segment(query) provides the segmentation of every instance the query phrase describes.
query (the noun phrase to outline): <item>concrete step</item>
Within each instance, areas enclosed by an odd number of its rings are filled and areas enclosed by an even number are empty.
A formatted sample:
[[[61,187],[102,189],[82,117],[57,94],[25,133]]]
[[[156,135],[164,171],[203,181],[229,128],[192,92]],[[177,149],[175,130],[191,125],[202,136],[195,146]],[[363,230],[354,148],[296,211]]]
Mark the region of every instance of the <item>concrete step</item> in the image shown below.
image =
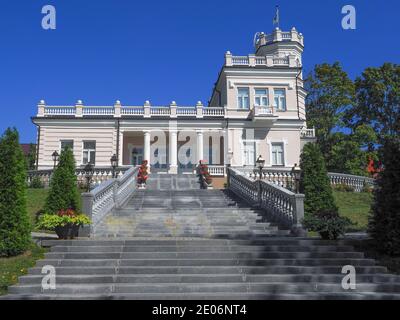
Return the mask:
[[[215,274],[229,274],[252,275],[267,275],[274,274],[281,275],[288,274],[292,275],[305,274],[321,274],[325,275],[330,274],[341,275],[342,266],[137,266],[131,267],[114,265],[112,266],[105,266],[101,265],[95,267],[91,266],[83,268],[79,266],[55,266],[57,275],[111,275],[120,274],[133,275],[137,274],[142,275],[159,275],[178,274],[182,275],[187,274],[204,274],[208,275]],[[378,266],[357,266],[357,275],[366,274],[384,274],[388,270],[384,267]],[[28,270],[28,275],[41,275],[42,268],[38,265]]]
[[[333,259],[342,259],[346,258],[355,259],[360,259],[364,258],[364,254],[359,252],[261,252],[201,252],[196,252],[85,252],[59,253],[51,252],[45,254],[45,259],[129,259],[209,259],[279,259],[322,259],[326,258]]]
[[[51,247],[51,252],[199,252],[207,251],[205,252],[261,252],[259,253],[268,252],[351,252],[355,250],[352,246],[317,246],[313,247],[303,246],[230,246],[193,246],[189,245],[173,246],[174,245],[166,246],[152,246],[149,245],[145,246],[86,246],[55,246]]]
[[[302,283],[306,282],[313,283],[332,283],[336,284],[341,283],[344,275],[334,274],[320,275],[310,274],[290,275],[286,274],[282,275],[277,274],[269,275],[265,274],[257,275],[231,274],[165,274],[161,275],[153,274],[122,274],[117,274],[113,275],[57,275],[56,281],[60,284],[83,284],[100,283],[104,284],[115,283],[204,283],[235,283],[246,282],[279,283],[283,282],[296,283]],[[355,278],[357,283],[387,283],[400,284],[400,277],[385,275],[375,275],[367,274],[365,275],[359,275]],[[41,284],[44,275],[28,275],[20,277],[19,284]]]
[[[352,265],[356,267],[361,266],[374,266],[376,262],[372,259],[342,258],[328,258],[324,259],[320,258],[284,259],[274,259],[260,258],[248,260],[249,259],[206,259],[187,259],[183,258],[167,259],[117,259],[45,259],[37,262],[37,267],[42,267],[46,265],[59,266],[91,267],[102,266],[110,266],[114,267],[121,266],[337,266]]]
[[[341,293],[348,292],[342,288],[341,283],[336,284],[330,283],[318,283],[318,284],[306,282],[290,284],[284,282],[270,283],[243,283],[238,283],[148,283],[144,284],[128,283],[102,284],[58,284],[52,293],[59,294],[97,294],[120,293],[198,293],[226,293],[237,292],[250,293],[271,292],[284,294],[293,293],[321,292],[332,293],[332,292]],[[358,283],[357,287],[352,293],[365,292],[400,293],[400,283],[381,283],[377,284],[365,283]],[[23,294],[39,294],[43,292],[41,284],[24,284],[22,285],[8,287],[11,294],[25,293]]]
[[[148,246],[146,245],[155,246],[167,246],[165,245],[180,246],[186,245],[193,246],[214,246],[218,245],[223,246],[248,245],[265,246],[340,246],[352,245],[354,241],[348,240],[336,240],[338,241],[323,240],[315,238],[290,238],[286,237],[274,238],[263,238],[259,237],[254,239],[237,240],[221,239],[196,239],[196,240],[188,238],[163,238],[159,239],[139,238],[115,240],[102,239],[53,240],[43,240],[42,245],[46,247],[57,246],[100,246]]]
[[[9,300],[94,300],[208,300],[212,301],[215,300],[277,300],[400,300],[400,294],[374,293],[354,293],[350,291],[341,293],[320,293],[311,292],[296,294],[289,294],[267,293],[264,292],[256,293],[183,293],[179,294],[171,293],[156,294],[152,293],[127,293],[123,294],[119,293],[105,294],[75,294],[71,295],[67,294],[35,294],[31,295],[27,294],[5,296],[0,299]]]

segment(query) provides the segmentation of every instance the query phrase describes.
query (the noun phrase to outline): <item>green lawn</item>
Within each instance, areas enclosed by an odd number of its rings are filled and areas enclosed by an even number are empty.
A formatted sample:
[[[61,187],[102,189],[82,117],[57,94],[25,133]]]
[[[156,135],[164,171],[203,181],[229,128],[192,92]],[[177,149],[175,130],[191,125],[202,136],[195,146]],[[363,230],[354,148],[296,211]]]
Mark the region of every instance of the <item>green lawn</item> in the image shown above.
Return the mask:
[[[372,194],[368,193],[343,192],[333,191],[336,204],[339,208],[339,212],[341,216],[348,217],[352,222],[357,223],[356,225],[351,227],[351,231],[365,231],[367,227],[370,208],[372,201]]]
[[[28,189],[27,192],[27,207],[28,213],[31,218],[31,222],[33,227],[35,225],[35,221],[36,213],[42,209],[45,203],[46,198],[48,193],[48,189]]]
[[[19,277],[23,275],[27,274],[27,269],[34,266],[37,260],[43,258],[44,254],[46,250],[37,246],[32,244],[31,248],[22,255],[10,258],[0,258],[0,295],[3,295],[7,293],[7,287],[17,283]]]

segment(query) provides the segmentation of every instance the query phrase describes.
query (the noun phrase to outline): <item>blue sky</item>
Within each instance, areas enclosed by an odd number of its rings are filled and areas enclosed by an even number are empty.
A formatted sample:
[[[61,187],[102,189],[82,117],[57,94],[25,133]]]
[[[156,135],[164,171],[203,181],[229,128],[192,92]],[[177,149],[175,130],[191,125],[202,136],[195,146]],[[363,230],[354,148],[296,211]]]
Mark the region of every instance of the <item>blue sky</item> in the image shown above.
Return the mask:
[[[270,34],[276,4],[280,4],[281,20],[281,29],[288,30],[294,25],[305,37],[304,67],[307,73],[317,63],[340,61],[352,79],[369,66],[378,66],[386,62],[399,63],[400,45],[398,28],[400,7],[399,0],[371,1],[351,0],[345,1],[327,0],[225,1],[211,0],[191,1],[73,0],[18,0],[8,1],[2,0],[0,6],[0,33],[2,46],[0,52],[0,98],[2,113],[0,120],[0,131],[11,125],[19,129],[22,142],[34,142],[37,132],[30,119],[37,111],[37,102],[44,98],[48,104],[61,105],[72,105],[80,98],[88,105],[112,105],[118,98],[123,104],[141,105],[148,99],[155,105],[165,105],[174,100],[181,105],[193,105],[199,100],[207,102],[223,61],[225,51],[229,50],[235,55],[245,55],[252,52],[252,44],[254,33],[260,30]],[[354,5],[357,11],[357,29],[344,31],[341,27],[341,8],[348,3]],[[41,29],[42,7],[47,4],[54,5],[57,11],[57,29],[48,31]]]

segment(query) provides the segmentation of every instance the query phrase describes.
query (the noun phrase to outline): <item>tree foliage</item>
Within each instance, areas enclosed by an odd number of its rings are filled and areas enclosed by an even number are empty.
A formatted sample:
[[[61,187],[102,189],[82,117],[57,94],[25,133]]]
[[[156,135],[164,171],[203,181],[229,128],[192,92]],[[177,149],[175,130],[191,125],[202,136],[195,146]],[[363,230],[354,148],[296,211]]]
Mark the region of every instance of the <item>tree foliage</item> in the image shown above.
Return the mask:
[[[0,139],[0,256],[12,256],[17,255],[25,251],[29,246],[31,242],[30,234],[31,228],[26,205],[26,164],[25,157],[19,143],[19,136],[16,129],[7,129],[4,134]]]
[[[400,136],[400,65],[386,63],[379,68],[368,68],[355,80],[356,92],[356,102],[353,108],[346,111],[345,120],[349,127],[355,128],[361,125],[367,125],[374,129],[375,132],[382,142],[387,136],[391,137]]]
[[[372,214],[369,223],[369,232],[375,241],[377,249],[385,253],[392,255],[400,255],[400,166],[400,137],[394,138],[386,138],[382,150],[382,158],[384,166],[384,170],[379,173],[376,186],[374,190],[374,202],[372,208]]]
[[[354,100],[354,84],[338,62],[331,65],[326,63],[320,65],[316,65],[313,71],[306,79],[305,84],[308,95],[306,102],[306,112],[308,125],[316,129],[317,142],[320,147],[325,159],[329,162],[331,154],[332,147],[336,142],[332,134],[336,128],[342,124],[342,116],[348,106],[352,104]]]
[[[75,173],[75,162],[72,150],[70,148],[66,148],[61,153],[59,163],[52,175],[50,183],[50,190],[46,202],[44,210],[48,213],[56,213],[61,210],[73,209],[79,213],[81,207],[80,194],[77,185],[77,179]]]

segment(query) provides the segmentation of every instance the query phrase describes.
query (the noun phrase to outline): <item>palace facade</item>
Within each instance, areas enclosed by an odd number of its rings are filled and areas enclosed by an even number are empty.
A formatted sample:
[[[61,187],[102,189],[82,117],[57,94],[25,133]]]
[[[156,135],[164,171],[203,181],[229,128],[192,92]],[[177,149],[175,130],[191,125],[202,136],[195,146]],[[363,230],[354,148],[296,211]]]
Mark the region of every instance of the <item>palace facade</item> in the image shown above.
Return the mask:
[[[179,106],[174,102],[166,106],[153,106],[148,100],[141,106],[124,105],[118,100],[111,106],[86,106],[79,100],[74,106],[58,106],[48,105],[42,100],[38,105],[38,114],[31,119],[38,129],[37,146],[37,169],[53,169],[53,151],[60,153],[63,148],[68,147],[72,148],[78,167],[91,163],[98,167],[109,167],[111,155],[117,155],[119,166],[129,166],[141,164],[142,160],[148,160],[153,170],[175,174],[184,171],[192,171],[199,160],[208,161],[212,175],[224,175],[227,164],[237,167],[254,167],[256,159],[260,154],[266,160],[265,167],[288,170],[298,163],[302,147],[307,142],[314,139],[314,130],[306,128],[305,105],[306,92],[303,87],[302,64],[302,55],[304,47],[303,35],[294,28],[287,33],[275,28],[272,34],[260,33],[255,43],[255,52],[246,56],[235,56],[228,52],[209,101],[206,105],[199,101],[195,106]]]

